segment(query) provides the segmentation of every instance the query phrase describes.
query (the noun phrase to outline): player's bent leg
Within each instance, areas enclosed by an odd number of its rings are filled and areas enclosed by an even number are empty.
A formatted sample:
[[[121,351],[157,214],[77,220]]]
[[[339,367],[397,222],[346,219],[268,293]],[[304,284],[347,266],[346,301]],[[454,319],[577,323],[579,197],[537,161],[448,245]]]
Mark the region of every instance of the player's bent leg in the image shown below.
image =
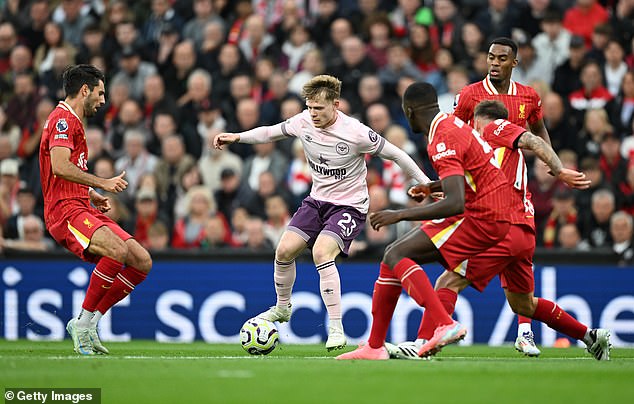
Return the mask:
[[[125,241],[128,251],[127,257],[125,261],[126,266],[135,268],[141,272],[148,274],[152,267],[152,259],[148,251],[143,247],[134,239],[131,238]]]
[[[306,242],[300,235],[295,232],[288,230],[284,232],[276,249],[275,255],[274,272],[274,280],[277,299],[276,304],[265,311],[257,315],[256,317],[275,322],[287,322],[291,319],[292,311],[291,296],[296,274],[295,258],[308,246]]]
[[[505,289],[505,293],[510,306],[513,311],[520,316],[531,318],[535,311],[537,304],[537,299],[534,298],[533,293],[519,293],[511,292]],[[517,351],[529,357],[538,357],[541,353],[534,341],[534,335],[529,325],[528,330],[523,330],[521,333],[516,339],[514,346]]]

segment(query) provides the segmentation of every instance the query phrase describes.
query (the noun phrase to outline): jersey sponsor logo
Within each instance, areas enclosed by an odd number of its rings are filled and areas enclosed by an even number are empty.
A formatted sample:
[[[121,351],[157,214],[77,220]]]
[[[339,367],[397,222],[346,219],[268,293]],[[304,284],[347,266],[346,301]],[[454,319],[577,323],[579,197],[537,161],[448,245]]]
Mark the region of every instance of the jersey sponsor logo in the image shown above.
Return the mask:
[[[370,141],[374,143],[375,142],[377,141],[379,136],[378,135],[376,132],[370,129],[368,132],[368,134]]]
[[[68,129],[68,124],[64,118],[62,118],[57,121],[56,126],[57,131],[62,132],[66,132]]]
[[[525,119],[526,117],[526,105],[524,104],[520,104],[519,107],[519,112],[518,119]]]
[[[499,136],[502,131],[503,131],[505,127],[509,125],[511,123],[508,121],[504,121],[500,124],[498,124],[498,126],[493,132],[493,133],[495,136]],[[497,124],[497,121],[496,122]]]
[[[349,147],[346,143],[342,142],[340,142],[336,144],[335,148],[336,150],[339,155],[347,155],[349,152]]]
[[[319,165],[308,159],[308,163],[312,170],[316,172],[325,176],[333,176],[337,179],[342,179],[346,177],[347,172],[346,168],[333,168],[333,169]]]
[[[55,140],[67,140],[69,139],[67,134],[61,133],[57,134],[54,137]]]
[[[445,157],[452,156],[456,155],[456,151],[453,149],[447,149],[432,156],[432,159],[434,162],[439,160]]]
[[[438,153],[443,152],[446,150],[446,144],[445,146],[444,142],[439,142],[436,147]]]

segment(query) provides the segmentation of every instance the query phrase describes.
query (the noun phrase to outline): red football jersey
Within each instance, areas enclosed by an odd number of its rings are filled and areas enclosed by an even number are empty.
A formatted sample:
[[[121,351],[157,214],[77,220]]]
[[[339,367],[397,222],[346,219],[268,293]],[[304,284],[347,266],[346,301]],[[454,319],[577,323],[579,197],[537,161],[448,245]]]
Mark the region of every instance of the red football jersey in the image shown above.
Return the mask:
[[[531,201],[531,195],[527,188],[527,170],[522,151],[517,148],[517,140],[522,134],[526,132],[526,129],[503,119],[498,119],[488,124],[483,130],[482,136],[491,146],[495,148],[495,157],[510,184],[521,202],[511,214],[511,222],[515,224],[525,224],[534,229],[534,208]]]
[[[57,146],[69,148],[71,152],[70,161],[82,170],[87,172],[87,165],[88,151],[83,124],[81,120],[67,103],[60,101],[58,105],[50,114],[44,126],[40,146],[40,173],[45,209],[45,218],[50,218],[60,202],[68,199],[79,200],[89,207],[90,201],[88,193],[88,186],[61,179],[54,175],[52,171],[50,150]]]
[[[458,117],[440,112],[433,120],[430,128],[427,151],[434,168],[441,179],[454,175],[464,176],[466,184],[465,189],[465,214],[473,217],[492,220],[511,221],[509,206],[517,202],[516,195],[508,190],[509,185],[496,160],[491,146],[483,140],[479,133],[467,125]]]
[[[536,122],[543,117],[543,112],[540,98],[534,89],[511,80],[508,92],[507,94],[499,94],[489,79],[488,74],[485,79],[480,82],[475,83],[463,88],[461,92],[457,95],[455,101],[454,114],[465,122],[471,125],[473,120],[475,107],[483,100],[497,100],[503,103],[509,111],[509,115],[508,120],[517,125],[522,127],[526,127],[527,123],[532,124]]]

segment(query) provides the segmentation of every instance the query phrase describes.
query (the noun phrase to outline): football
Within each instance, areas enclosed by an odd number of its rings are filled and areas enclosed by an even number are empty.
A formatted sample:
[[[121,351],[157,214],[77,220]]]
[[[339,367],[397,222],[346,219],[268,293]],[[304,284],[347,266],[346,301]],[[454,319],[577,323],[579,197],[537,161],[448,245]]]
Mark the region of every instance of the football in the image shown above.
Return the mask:
[[[244,350],[253,355],[266,355],[272,352],[279,343],[279,334],[273,322],[254,317],[246,321],[240,330],[241,344]]]

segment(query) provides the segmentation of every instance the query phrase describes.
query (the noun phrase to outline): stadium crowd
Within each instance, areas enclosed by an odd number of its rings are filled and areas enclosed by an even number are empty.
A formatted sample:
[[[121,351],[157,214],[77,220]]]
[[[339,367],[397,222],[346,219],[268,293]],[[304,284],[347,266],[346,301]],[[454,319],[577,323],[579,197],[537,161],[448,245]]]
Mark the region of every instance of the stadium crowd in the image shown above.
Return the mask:
[[[626,265],[634,261],[634,0],[342,0],[145,0],[135,1],[113,0],[4,0],[0,14],[0,249],[48,250],[55,247],[46,236],[42,222],[43,205],[38,164],[39,140],[48,115],[63,96],[61,74],[70,63],[93,63],[106,73],[107,104],[86,124],[89,171],[108,179],[124,170],[130,186],[122,193],[110,196],[113,208],[108,214],[149,250],[233,248],[272,251],[295,209],[310,190],[310,168],[304,158],[301,143],[290,140],[268,144],[233,144],[226,151],[210,148],[211,139],[220,132],[238,132],[283,121],[305,108],[299,94],[303,84],[317,74],[328,73],[342,80],[342,110],[362,121],[413,157],[434,178],[421,136],[410,131],[401,108],[401,95],[411,82],[423,80],[435,85],[442,110],[451,112],[455,96],[467,84],[482,80],[487,73],[488,42],[497,37],[511,37],[519,44],[518,61],[511,79],[533,87],[541,97],[545,122],[553,145],[566,167],[582,170],[594,183],[589,190],[573,191],[557,182],[540,161],[527,156],[539,246],[572,250],[604,249],[619,254]],[[396,164],[376,158],[369,161],[370,212],[408,203],[405,177]],[[375,231],[368,226],[350,252],[380,250],[409,228],[402,224]]]

